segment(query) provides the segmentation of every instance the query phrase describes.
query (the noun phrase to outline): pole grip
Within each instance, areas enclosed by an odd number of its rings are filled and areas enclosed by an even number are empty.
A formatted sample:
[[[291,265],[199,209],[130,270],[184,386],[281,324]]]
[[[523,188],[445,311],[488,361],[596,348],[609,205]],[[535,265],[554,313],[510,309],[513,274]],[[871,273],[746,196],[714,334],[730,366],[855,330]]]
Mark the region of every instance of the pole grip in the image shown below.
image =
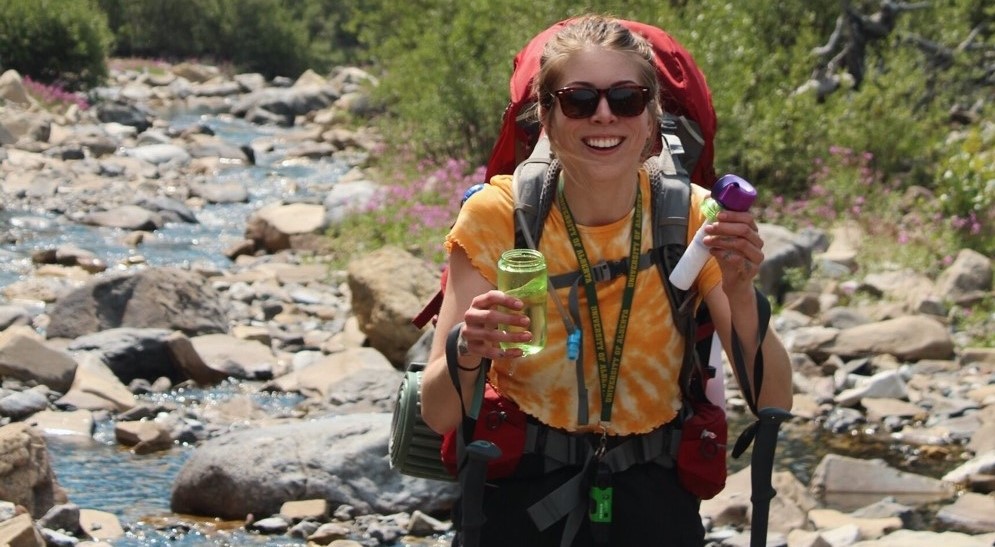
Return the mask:
[[[776,446],[780,424],[791,417],[790,412],[776,407],[765,407],[758,411],[758,426],[751,456],[751,500],[753,507],[751,523],[751,536],[750,547],[766,547],[770,504],[776,492],[772,485],[772,476]]]

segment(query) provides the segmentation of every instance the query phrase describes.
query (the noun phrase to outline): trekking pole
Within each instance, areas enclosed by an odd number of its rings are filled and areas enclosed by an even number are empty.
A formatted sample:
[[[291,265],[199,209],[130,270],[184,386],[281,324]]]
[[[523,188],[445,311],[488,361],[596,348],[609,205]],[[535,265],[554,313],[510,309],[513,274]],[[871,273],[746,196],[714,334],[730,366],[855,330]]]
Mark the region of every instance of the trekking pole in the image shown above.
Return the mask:
[[[751,458],[751,493],[752,510],[750,547],[766,547],[770,504],[777,492],[772,485],[772,476],[776,446],[780,424],[792,416],[788,411],[775,407],[767,407],[758,410],[758,425]]]
[[[501,452],[499,447],[489,441],[477,440],[467,445],[465,451],[467,460],[460,478],[462,494],[462,547],[478,547],[480,543],[480,531],[486,519],[483,510],[483,494],[485,485],[488,462],[500,456]]]

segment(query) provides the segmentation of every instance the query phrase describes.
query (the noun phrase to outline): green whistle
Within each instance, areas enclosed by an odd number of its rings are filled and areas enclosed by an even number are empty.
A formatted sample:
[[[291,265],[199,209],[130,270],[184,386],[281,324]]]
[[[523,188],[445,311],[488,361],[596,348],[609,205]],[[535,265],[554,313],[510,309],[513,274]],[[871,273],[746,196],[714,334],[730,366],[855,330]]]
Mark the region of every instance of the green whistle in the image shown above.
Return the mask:
[[[592,523],[611,523],[612,519],[612,487],[595,487],[591,488],[590,493],[591,501],[590,505],[589,518]]]

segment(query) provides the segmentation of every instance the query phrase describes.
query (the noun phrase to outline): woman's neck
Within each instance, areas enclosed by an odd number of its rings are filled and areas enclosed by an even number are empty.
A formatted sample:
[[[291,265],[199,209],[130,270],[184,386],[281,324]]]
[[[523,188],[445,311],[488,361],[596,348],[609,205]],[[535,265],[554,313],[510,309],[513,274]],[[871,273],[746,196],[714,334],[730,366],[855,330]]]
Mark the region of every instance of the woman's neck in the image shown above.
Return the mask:
[[[636,191],[639,181],[639,176],[635,173],[628,182],[615,181],[582,182],[574,181],[569,177],[564,177],[564,194],[575,222],[580,225],[591,226],[598,226],[610,224],[627,216],[634,206]]]

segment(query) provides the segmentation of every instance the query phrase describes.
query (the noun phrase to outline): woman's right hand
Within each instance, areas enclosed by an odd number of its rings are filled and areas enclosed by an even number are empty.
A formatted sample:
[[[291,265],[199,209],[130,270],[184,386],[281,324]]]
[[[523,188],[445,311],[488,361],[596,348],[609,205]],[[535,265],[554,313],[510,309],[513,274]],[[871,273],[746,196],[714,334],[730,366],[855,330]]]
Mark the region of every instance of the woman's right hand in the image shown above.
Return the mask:
[[[531,335],[527,329],[530,320],[523,312],[523,301],[495,289],[494,284],[483,277],[473,266],[462,248],[455,244],[449,258],[449,275],[427,366],[422,378],[422,416],[426,424],[441,435],[457,427],[462,418],[462,408],[467,408],[472,404],[473,388],[481,369],[480,365],[482,358],[497,359],[519,358],[523,355],[520,349],[501,350],[501,342],[521,342],[531,340]],[[467,351],[458,356],[458,375],[464,400],[460,402],[450,374],[446,356],[446,345],[449,332],[458,325]],[[509,332],[499,329],[500,325],[522,326],[524,332]]]
[[[515,348],[504,350],[500,347],[500,343],[520,343],[529,342],[532,336],[528,329],[529,323],[528,316],[520,312],[524,307],[524,303],[519,299],[508,295],[498,290],[494,289],[474,297],[465,313],[461,336],[465,341],[467,355],[472,354],[481,358],[506,359],[521,357],[524,353],[519,349]],[[521,331],[507,331],[500,328],[501,324],[522,327]]]

